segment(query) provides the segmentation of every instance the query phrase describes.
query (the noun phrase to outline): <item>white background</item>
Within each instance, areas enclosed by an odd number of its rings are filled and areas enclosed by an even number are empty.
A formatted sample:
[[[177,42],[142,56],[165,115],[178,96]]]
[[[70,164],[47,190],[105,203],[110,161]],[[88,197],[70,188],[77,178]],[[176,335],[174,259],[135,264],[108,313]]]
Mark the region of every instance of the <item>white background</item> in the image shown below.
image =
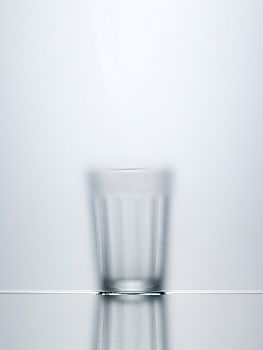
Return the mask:
[[[262,219],[263,199],[262,177],[263,173],[262,140],[263,84],[263,2],[259,0],[189,0],[183,1],[171,0],[153,1],[143,0],[60,0],[0,0],[0,143],[0,289],[76,289],[97,287],[92,239],[87,203],[86,171],[90,167],[168,166],[174,170],[175,178],[174,203],[172,213],[167,288],[194,289],[263,289]]]

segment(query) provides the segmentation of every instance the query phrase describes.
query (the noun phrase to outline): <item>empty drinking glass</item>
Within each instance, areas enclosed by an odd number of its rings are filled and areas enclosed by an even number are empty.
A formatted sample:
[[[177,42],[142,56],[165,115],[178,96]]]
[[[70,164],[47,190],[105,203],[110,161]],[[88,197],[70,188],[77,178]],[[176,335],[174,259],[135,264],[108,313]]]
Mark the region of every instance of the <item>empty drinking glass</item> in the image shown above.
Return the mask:
[[[140,169],[118,169],[93,172],[90,177],[91,183],[91,193],[98,252],[100,275],[103,289],[113,291],[147,291],[158,290],[162,286],[167,228],[167,220],[170,190],[170,175],[168,171],[162,170]]]

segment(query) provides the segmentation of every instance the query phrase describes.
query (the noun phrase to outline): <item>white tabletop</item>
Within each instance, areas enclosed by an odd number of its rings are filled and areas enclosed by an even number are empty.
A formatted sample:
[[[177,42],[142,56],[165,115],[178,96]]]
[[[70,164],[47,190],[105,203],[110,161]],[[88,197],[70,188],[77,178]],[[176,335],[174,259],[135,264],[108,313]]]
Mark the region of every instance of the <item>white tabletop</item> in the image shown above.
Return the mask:
[[[221,349],[228,350],[261,350],[263,346],[263,335],[262,331],[263,317],[263,295],[257,294],[178,294],[163,296],[103,296],[88,294],[1,294],[0,299],[0,348],[6,350],[38,350],[42,349],[57,350],[61,349],[66,350],[98,350],[139,349],[173,350]]]

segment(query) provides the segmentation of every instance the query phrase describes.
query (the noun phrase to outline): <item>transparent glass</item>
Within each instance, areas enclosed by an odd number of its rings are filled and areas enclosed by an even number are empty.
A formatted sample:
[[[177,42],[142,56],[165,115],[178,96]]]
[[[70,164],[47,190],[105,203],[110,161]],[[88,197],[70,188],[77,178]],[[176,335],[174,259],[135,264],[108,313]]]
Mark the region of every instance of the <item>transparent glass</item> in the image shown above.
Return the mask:
[[[159,290],[162,285],[164,273],[164,263],[165,251],[170,190],[170,172],[163,170],[139,169],[121,169],[92,172],[91,176],[92,203],[98,252],[98,258],[102,289],[116,291],[146,291]]]

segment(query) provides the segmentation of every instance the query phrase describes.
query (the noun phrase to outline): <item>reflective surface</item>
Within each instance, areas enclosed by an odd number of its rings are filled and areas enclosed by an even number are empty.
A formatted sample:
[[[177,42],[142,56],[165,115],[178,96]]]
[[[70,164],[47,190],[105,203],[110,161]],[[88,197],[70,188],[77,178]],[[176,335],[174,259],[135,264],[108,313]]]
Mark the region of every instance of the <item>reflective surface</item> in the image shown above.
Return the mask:
[[[263,295],[197,295],[143,296],[118,296],[72,295],[0,295],[0,348],[6,350],[35,349],[91,350],[146,349],[161,350],[232,349],[261,350],[263,346],[262,326],[263,322]]]
[[[105,349],[110,350],[134,349],[143,350],[158,349],[163,350],[167,349],[166,344],[167,339],[166,334],[166,329],[164,305],[164,297],[156,296],[149,297],[145,296],[130,296],[124,295],[119,297],[113,296],[107,296],[100,298],[99,303],[98,324],[98,329],[95,348],[99,350]]]

